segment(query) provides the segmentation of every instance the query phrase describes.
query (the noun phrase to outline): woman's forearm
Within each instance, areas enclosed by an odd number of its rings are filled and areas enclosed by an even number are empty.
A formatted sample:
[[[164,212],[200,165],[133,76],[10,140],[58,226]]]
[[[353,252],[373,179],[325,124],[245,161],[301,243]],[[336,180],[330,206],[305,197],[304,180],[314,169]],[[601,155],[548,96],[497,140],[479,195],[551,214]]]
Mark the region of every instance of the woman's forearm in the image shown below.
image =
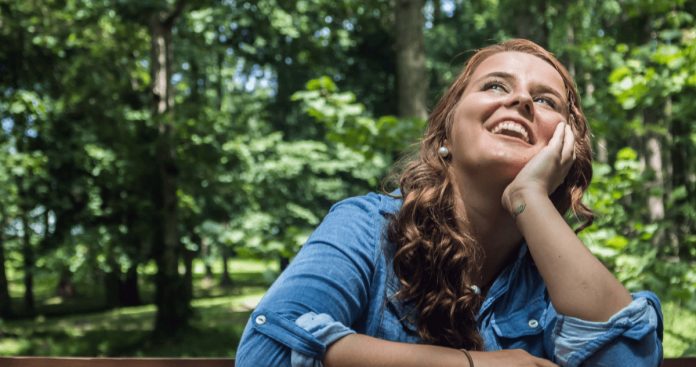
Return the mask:
[[[326,352],[323,363],[327,367],[391,367],[423,367],[427,366],[442,367],[468,367],[468,362],[463,352],[455,349],[430,345],[401,343],[384,340],[361,334],[351,334],[340,339],[331,345]]]
[[[558,367],[557,365],[547,360],[533,356],[521,349],[493,351],[491,352],[469,352],[474,364],[470,363],[464,352],[456,349],[422,344],[411,344],[388,341],[360,334],[351,334],[340,339],[329,347],[323,362],[326,367],[451,367]]]
[[[547,286],[553,304],[557,311],[566,315],[592,321],[605,321],[632,301],[631,296],[625,288],[584,245],[556,209],[550,199],[542,192],[530,190],[516,193],[513,199],[515,209],[524,208],[516,217],[517,225],[526,241],[532,256]]]

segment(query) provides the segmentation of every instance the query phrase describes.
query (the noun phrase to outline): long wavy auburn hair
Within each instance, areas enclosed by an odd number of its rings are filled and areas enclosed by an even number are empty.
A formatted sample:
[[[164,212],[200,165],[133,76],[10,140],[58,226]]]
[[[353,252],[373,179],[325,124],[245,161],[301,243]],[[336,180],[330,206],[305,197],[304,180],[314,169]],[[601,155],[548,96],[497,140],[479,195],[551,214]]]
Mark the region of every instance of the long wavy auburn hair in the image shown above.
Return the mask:
[[[553,66],[562,77],[567,92],[568,120],[576,136],[576,159],[564,181],[550,197],[560,214],[566,214],[570,208],[580,223],[576,233],[591,224],[594,217],[592,211],[580,201],[592,177],[590,135],[587,121],[580,106],[580,101],[574,82],[566,69],[550,52],[528,40],[514,39],[478,50],[468,61],[465,67],[441,99],[429,117],[426,130],[417,154],[403,165],[398,180],[403,201],[401,209],[390,219],[387,229],[387,238],[395,246],[394,269],[401,286],[397,296],[401,301],[413,303],[416,314],[418,333],[423,340],[433,344],[471,350],[483,350],[483,341],[477,330],[477,314],[483,299],[468,287],[480,272],[483,256],[481,247],[469,233],[462,233],[455,220],[453,179],[448,172],[448,160],[437,155],[437,150],[449,139],[452,129],[454,112],[476,68],[488,57],[501,52],[522,52],[538,57]]]

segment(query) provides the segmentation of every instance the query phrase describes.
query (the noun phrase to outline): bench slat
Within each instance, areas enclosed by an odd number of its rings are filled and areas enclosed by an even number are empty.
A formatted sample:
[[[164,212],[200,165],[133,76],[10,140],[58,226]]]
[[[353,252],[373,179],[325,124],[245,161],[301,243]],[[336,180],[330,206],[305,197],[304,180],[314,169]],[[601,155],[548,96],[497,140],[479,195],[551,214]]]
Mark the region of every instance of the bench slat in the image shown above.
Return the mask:
[[[685,357],[681,358],[666,358],[663,363],[661,367],[696,367],[696,357]]]
[[[0,357],[0,366],[5,367],[127,367],[234,367],[234,359],[230,358],[87,358],[65,357]],[[685,357],[683,358],[669,358],[664,360],[662,367],[696,367],[696,357]]]
[[[0,357],[0,366],[5,367],[124,367],[126,366],[131,367],[234,367],[234,359],[230,358],[77,358],[45,357]]]

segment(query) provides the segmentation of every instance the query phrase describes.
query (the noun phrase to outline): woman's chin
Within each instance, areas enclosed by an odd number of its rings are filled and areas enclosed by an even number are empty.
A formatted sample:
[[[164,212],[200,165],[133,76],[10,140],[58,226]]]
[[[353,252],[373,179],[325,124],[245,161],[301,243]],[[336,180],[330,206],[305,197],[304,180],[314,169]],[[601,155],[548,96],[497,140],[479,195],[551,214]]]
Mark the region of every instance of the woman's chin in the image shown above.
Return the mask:
[[[519,159],[519,157],[511,158],[513,157],[502,157],[504,158],[496,157],[498,158],[488,161],[487,167],[480,171],[485,182],[492,187],[496,187],[504,189],[506,187],[516,178],[527,162],[527,160]]]
[[[496,177],[495,181],[505,185],[506,186],[515,179],[524,166],[524,163],[516,162],[501,162],[494,168],[490,169],[490,178]]]
[[[495,156],[493,157],[487,157],[478,161],[474,165],[463,163],[461,167],[461,172],[464,176],[468,176],[470,180],[477,182],[476,186],[496,190],[501,190],[511,183],[523,168],[527,161],[508,157]]]
[[[530,160],[539,152],[540,148],[535,145],[531,145],[508,137],[501,137],[490,134],[488,138],[481,141],[476,145],[472,146],[470,150],[464,153],[463,158],[456,166],[459,166],[463,173],[496,186],[509,184],[519,173]]]

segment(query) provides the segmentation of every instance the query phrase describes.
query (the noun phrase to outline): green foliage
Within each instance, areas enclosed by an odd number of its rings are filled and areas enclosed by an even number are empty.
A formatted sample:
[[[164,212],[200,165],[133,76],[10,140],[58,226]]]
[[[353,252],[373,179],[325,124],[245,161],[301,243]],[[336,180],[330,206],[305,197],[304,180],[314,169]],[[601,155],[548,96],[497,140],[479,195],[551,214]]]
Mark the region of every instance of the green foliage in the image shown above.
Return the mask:
[[[292,97],[293,101],[302,101],[303,109],[306,113],[324,126],[327,140],[339,146],[344,146],[361,154],[368,158],[381,153],[387,157],[402,152],[410,141],[415,143],[424,128],[423,121],[414,121],[400,120],[393,116],[385,116],[375,119],[367,113],[364,105],[357,102],[354,94],[350,92],[339,92],[334,82],[326,76],[308,81],[305,90],[296,92]]]
[[[587,202],[595,211],[597,217],[594,224],[581,233],[581,237],[594,253],[613,271],[626,287],[632,290],[651,289],[668,299],[676,299],[685,302],[693,302],[693,296],[696,292],[696,271],[689,263],[679,261],[665,243],[660,243],[658,247],[654,246],[654,239],[665,229],[665,223],[648,221],[646,217],[635,213],[641,213],[645,205],[640,194],[647,178],[641,174],[641,167],[636,151],[626,147],[618,153],[613,167],[595,162],[593,182],[586,195]]]
[[[160,171],[156,163],[161,120],[171,127],[172,165],[167,167],[176,179],[176,224],[181,248],[212,261],[226,254],[274,259],[292,257],[332,204],[345,197],[376,190],[392,164],[422,133],[424,121],[396,119],[396,74],[392,0],[258,0],[186,2],[173,30],[171,56],[172,107],[166,117],[153,118],[149,17],[173,9],[176,0],[138,1],[54,0],[41,2],[12,1],[0,3],[0,244],[5,254],[13,304],[21,314],[22,275],[35,274],[39,299],[56,299],[57,278],[42,284],[47,274],[63,274],[85,294],[105,298],[79,288],[101,288],[107,273],[121,278],[130,267],[151,268],[161,219]],[[598,214],[595,224],[583,232],[583,239],[630,289],[655,289],[664,299],[682,302],[687,318],[696,301],[696,234],[696,127],[696,37],[695,2],[660,0],[581,0],[573,2],[479,0],[471,1],[427,1],[424,9],[429,105],[433,105],[473,50],[508,37],[529,37],[554,51],[575,77],[594,136],[597,159],[587,201]],[[117,342],[110,346],[83,346],[94,353],[117,353],[128,348]],[[675,348],[673,353],[693,353],[687,348]],[[141,284],[150,293],[151,278]],[[35,262],[23,264],[33,251]]]

